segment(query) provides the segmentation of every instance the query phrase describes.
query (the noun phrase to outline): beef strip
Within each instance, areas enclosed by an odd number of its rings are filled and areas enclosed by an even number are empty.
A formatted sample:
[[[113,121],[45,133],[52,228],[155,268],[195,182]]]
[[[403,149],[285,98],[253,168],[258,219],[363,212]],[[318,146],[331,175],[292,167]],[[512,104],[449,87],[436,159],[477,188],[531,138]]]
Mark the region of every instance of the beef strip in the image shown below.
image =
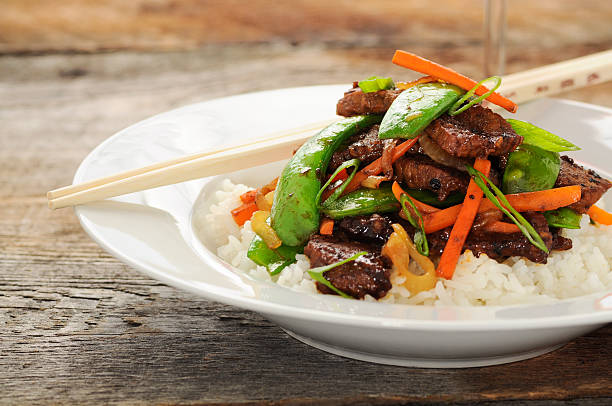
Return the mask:
[[[489,109],[476,104],[457,116],[452,117],[446,114],[435,120],[424,130],[444,151],[453,156],[461,158],[468,158],[485,157],[489,155],[497,156],[509,153],[522,143],[523,137],[516,134],[509,123],[501,116]]]
[[[393,231],[391,226],[392,220],[390,216],[384,216],[377,214],[373,214],[369,216],[353,216],[344,218],[337,223],[340,232],[343,232],[350,239],[370,243],[377,243],[382,245],[386,242]]]
[[[383,90],[374,92],[364,93],[358,87],[350,90],[345,93],[343,98],[338,101],[337,106],[337,114],[343,116],[349,116],[369,114],[382,114],[386,112],[394,100],[403,91],[399,89]]]
[[[386,266],[378,248],[366,244],[354,242],[344,242],[334,237],[313,235],[304,249],[304,254],[308,256],[312,267],[317,267],[332,264],[350,257],[361,251],[368,251],[368,254],[362,256],[355,260],[327,271],[323,276],[341,291],[353,297],[362,299],[367,293],[377,299],[384,297],[391,288],[390,275],[390,268]],[[317,282],[317,287],[320,292],[328,294],[335,294],[329,288]]]
[[[501,261],[510,256],[522,256],[533,262],[540,263],[546,263],[548,254],[531,244],[522,233],[515,233],[509,234],[488,232],[484,231],[471,232],[463,247],[464,250],[470,249],[477,256],[484,253],[490,258]],[[554,241],[555,238],[549,229],[545,218],[541,212],[527,212],[523,214],[532,225],[542,238],[549,251],[555,246]],[[440,256],[449,238],[451,227],[427,235],[430,249],[430,253],[435,256]],[[566,249],[568,242],[563,237],[557,236],[557,243],[561,249]],[[571,240],[569,242],[571,248]]]
[[[438,200],[443,201],[453,192],[457,191],[465,193],[469,182],[469,175],[456,169],[436,163],[426,155],[408,154],[397,160],[394,165],[395,179],[403,183],[409,188],[426,189],[434,192],[438,195]]]
[[[384,141],[378,138],[379,125],[374,125],[364,132],[357,134],[350,138],[346,147],[340,149],[333,154],[328,167],[328,172],[333,172],[345,161],[355,158],[359,159],[362,165],[366,165],[377,159],[382,155],[384,147]]]
[[[560,235],[560,229],[556,228],[551,228],[551,232],[553,237],[552,250],[556,250],[561,251],[568,250],[572,248],[573,244],[571,239],[564,237]]]
[[[591,206],[598,201],[605,192],[612,186],[611,182],[603,178],[592,170],[588,170],[574,163],[573,159],[566,156],[562,156],[559,174],[555,183],[555,187],[559,187],[575,185],[580,185],[582,192],[581,199],[568,207],[582,214],[586,213]]]

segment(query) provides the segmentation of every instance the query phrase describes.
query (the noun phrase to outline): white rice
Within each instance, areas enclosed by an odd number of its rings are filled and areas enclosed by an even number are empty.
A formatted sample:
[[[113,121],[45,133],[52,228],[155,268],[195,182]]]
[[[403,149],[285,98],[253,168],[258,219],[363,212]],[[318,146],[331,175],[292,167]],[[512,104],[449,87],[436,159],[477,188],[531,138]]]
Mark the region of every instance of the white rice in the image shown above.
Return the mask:
[[[546,302],[574,297],[612,289],[612,226],[590,225],[587,216],[583,216],[583,223],[580,230],[563,230],[563,235],[573,240],[573,248],[567,251],[555,251],[549,256],[547,264],[537,264],[516,256],[500,263],[483,255],[477,258],[469,250],[462,254],[452,280],[439,279],[434,289],[414,295],[402,284],[403,278],[395,273],[391,278],[393,287],[380,302],[427,305],[458,305],[462,306],[505,305]],[[237,228],[229,212],[240,204],[239,196],[251,188],[244,185],[236,185],[226,179],[215,197],[215,201],[206,212],[197,212],[194,218],[196,230],[205,230],[208,235],[214,235],[218,256],[234,266],[261,280],[272,280],[281,285],[296,290],[309,293],[317,293],[316,287],[307,272],[310,267],[308,257],[299,254],[296,263],[287,267],[278,275],[270,277],[265,267],[258,266],[247,258],[246,253],[254,234],[248,221],[242,228]],[[374,301],[372,297],[366,296],[365,300]]]

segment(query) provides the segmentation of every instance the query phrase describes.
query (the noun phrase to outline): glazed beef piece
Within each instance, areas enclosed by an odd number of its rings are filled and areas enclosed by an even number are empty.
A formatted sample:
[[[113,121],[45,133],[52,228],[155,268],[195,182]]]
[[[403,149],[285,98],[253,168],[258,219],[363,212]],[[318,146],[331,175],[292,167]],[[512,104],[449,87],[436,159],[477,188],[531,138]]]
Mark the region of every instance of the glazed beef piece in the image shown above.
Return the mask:
[[[551,228],[552,238],[553,236],[552,250],[562,251],[571,249],[573,245],[571,239],[559,235],[561,229],[555,228]]]
[[[394,162],[394,167],[395,179],[401,182],[409,188],[424,189],[435,192],[438,196],[438,200],[443,201],[453,192],[457,191],[465,193],[469,182],[469,175],[456,169],[436,163],[426,155],[408,154]]]
[[[341,148],[333,154],[328,167],[328,172],[332,173],[345,161],[356,158],[360,160],[361,165],[366,165],[377,159],[382,155],[384,147],[384,141],[378,138],[379,125],[374,125],[366,131],[359,134],[355,135],[349,139],[348,144],[345,148]]]
[[[337,223],[338,231],[343,233],[350,239],[369,243],[384,244],[393,231],[391,225],[393,220],[388,216],[383,216],[379,214],[373,214],[369,216],[353,216],[344,218]]]
[[[471,232],[463,248],[471,250],[477,256],[484,253],[490,258],[501,261],[510,256],[522,256],[533,262],[540,263],[546,263],[548,254],[531,244],[522,233],[505,234],[501,233],[492,233],[483,231],[481,232]],[[527,212],[522,214],[540,235],[549,250],[554,249],[554,238],[542,213],[536,212]],[[430,248],[430,253],[435,256],[440,256],[449,238],[451,229],[450,227],[428,235],[428,241]],[[569,240],[557,235],[557,243],[560,250],[571,248],[571,240]],[[569,241],[570,247],[565,248]]]
[[[344,242],[334,237],[313,235],[304,249],[304,254],[308,256],[312,267],[317,267],[332,264],[350,257],[361,251],[367,251],[368,255],[363,255],[356,260],[340,266],[324,273],[324,277],[340,290],[353,297],[362,299],[367,293],[377,299],[384,297],[391,287],[390,276],[390,269],[385,264],[378,248],[366,244],[353,242]],[[325,286],[317,282],[317,289],[321,292],[327,294],[336,294]]]
[[[591,206],[598,201],[605,192],[612,186],[611,182],[603,178],[592,170],[588,170],[574,163],[573,159],[566,156],[562,156],[560,169],[558,177],[555,183],[555,187],[559,187],[575,185],[580,185],[582,192],[581,200],[569,206],[568,207],[582,214],[586,213]]]
[[[338,101],[337,106],[337,114],[341,116],[350,116],[370,114],[382,114],[386,112],[392,103],[402,90],[383,90],[375,92],[363,93],[360,88],[356,87],[345,93],[343,98]]]
[[[461,158],[470,158],[505,155],[513,150],[522,143],[523,137],[516,134],[510,125],[504,118],[491,110],[476,104],[459,115],[452,117],[446,114],[434,121],[423,131],[446,152],[453,156]]]

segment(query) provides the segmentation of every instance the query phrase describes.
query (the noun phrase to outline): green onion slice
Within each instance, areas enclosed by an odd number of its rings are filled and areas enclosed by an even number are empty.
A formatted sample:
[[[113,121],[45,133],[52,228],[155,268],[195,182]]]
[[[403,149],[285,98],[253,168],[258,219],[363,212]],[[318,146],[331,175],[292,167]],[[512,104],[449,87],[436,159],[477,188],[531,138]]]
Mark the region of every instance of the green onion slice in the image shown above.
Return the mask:
[[[419,253],[425,256],[429,256],[429,250],[428,243],[425,231],[423,218],[420,212],[417,208],[412,199],[408,194],[402,194],[400,198],[400,202],[403,212],[406,216],[410,224],[417,230],[414,236],[414,242]],[[409,204],[414,212],[417,216],[418,220],[414,218],[414,217],[405,204]]]
[[[319,191],[315,198],[315,202],[316,206],[320,209],[323,205],[332,203],[339,198],[345,189],[352,180],[356,173],[360,163],[359,159],[352,159],[342,163],[330,177],[328,180]],[[349,174],[347,178],[326,200],[322,205],[320,201],[323,193],[327,188],[334,180],[337,175],[344,169],[348,168],[353,167],[353,171]]]
[[[469,165],[466,165],[467,171],[473,178],[475,182],[491,202],[518,226],[521,231],[532,244],[548,254],[549,251],[541,237],[529,222],[517,211],[512,207],[502,191],[493,184],[490,179],[481,172]],[[495,196],[489,188],[489,186],[495,192]]]
[[[381,90],[385,90],[394,88],[395,84],[391,78],[387,78],[375,76],[369,78],[358,82],[358,85],[364,93],[375,92]]]
[[[323,273],[330,270],[334,268],[355,260],[360,257],[369,253],[365,251],[362,251],[344,260],[328,265],[310,269],[308,272],[312,279],[324,285],[342,297],[350,299],[353,299],[353,297],[343,292],[331,284],[328,280],[324,278]]]
[[[501,78],[498,76],[492,76],[481,81],[475,86],[471,89],[461,98],[454,103],[449,110],[448,114],[452,116],[458,115],[466,110],[472,106],[479,103],[488,97],[500,87],[501,83]],[[471,99],[467,104],[461,107],[461,105],[473,96],[478,88],[486,82],[491,80],[495,82],[494,86],[488,91],[482,95],[476,98]]]

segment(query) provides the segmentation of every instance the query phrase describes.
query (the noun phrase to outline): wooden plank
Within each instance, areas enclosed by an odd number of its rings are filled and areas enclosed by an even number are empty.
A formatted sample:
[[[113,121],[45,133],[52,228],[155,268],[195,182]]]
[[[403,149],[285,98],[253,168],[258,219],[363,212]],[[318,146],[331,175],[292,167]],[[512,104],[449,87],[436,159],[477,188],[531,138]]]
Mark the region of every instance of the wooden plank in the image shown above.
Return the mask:
[[[289,53],[264,47],[251,51],[252,57],[242,64],[235,63],[245,48],[166,54],[119,54],[0,58],[0,145],[0,345],[0,404],[86,404],[119,403],[129,405],[154,404],[377,404],[508,401],[517,404],[603,404],[612,397],[612,381],[609,361],[612,357],[612,326],[578,339],[558,351],[532,360],[503,366],[457,370],[431,370],[374,365],[333,356],[301,344],[255,313],[203,300],[145,277],[105,253],[83,233],[71,210],[48,211],[43,195],[49,189],[69,183],[80,160],[96,145],[117,130],[152,114],[195,101],[265,88],[348,81],[385,69],[389,62],[379,55],[364,57],[360,52],[312,50]],[[612,106],[611,84],[572,93],[570,97]],[[59,73],[66,69],[84,69],[85,75],[66,76]],[[477,62],[462,61],[469,71],[478,71]],[[274,71],[273,83],[261,81]],[[23,67],[35,65],[30,77]],[[2,74],[10,71],[18,72],[17,77]]]

